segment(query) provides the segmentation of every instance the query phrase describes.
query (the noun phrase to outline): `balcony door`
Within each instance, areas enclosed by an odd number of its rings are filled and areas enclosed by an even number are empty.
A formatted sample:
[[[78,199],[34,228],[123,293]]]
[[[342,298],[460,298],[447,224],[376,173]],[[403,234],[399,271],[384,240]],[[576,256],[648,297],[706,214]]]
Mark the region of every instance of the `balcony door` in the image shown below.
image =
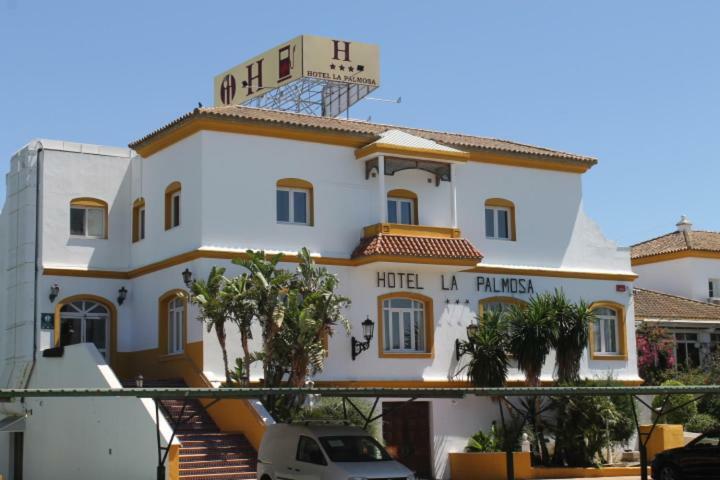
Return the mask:
[[[107,307],[98,302],[89,300],[77,300],[62,306],[60,312],[60,346],[82,343],[93,343],[105,360],[109,361],[109,344],[110,316]]]

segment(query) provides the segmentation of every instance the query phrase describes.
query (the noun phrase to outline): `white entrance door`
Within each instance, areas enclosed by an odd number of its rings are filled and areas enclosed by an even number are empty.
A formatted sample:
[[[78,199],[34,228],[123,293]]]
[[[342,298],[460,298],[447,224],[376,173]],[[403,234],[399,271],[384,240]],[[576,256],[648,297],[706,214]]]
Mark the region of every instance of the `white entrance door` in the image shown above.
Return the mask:
[[[80,300],[63,305],[60,312],[60,345],[70,345],[80,343],[93,343],[104,358],[109,361],[109,312],[105,306],[95,301]]]

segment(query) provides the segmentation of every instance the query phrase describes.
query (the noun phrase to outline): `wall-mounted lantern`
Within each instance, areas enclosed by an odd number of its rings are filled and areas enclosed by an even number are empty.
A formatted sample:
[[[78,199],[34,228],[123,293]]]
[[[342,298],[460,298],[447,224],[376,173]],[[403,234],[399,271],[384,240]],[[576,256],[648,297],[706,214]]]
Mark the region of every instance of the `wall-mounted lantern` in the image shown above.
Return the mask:
[[[191,271],[187,268],[182,272],[182,277],[185,284],[189,289],[193,281],[193,275]]]
[[[142,374],[138,374],[135,379],[135,384],[136,388],[143,388],[144,386],[144,378]]]
[[[476,323],[472,323],[467,326],[466,331],[468,341],[463,341],[456,338],[455,345],[456,360],[460,360],[463,355],[471,351],[473,339],[478,332],[479,327]]]
[[[56,283],[50,287],[49,299],[51,303],[55,301],[59,294],[60,289],[59,285]]]
[[[118,305],[122,305],[127,297],[128,290],[123,286],[120,286],[122,287],[118,290],[118,294],[117,301]]]
[[[366,340],[363,342],[358,341],[354,336],[351,338],[352,360],[354,361],[358,355],[369,348],[371,339],[373,338],[374,330],[374,322],[368,317],[362,323],[363,336]]]

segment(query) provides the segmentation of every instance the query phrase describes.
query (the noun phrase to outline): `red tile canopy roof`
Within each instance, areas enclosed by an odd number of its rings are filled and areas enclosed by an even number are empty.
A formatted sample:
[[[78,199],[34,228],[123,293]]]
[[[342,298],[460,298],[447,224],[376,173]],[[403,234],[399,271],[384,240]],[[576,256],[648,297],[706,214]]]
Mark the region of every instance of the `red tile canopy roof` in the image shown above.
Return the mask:
[[[447,260],[451,263],[457,263],[462,262],[471,265],[480,262],[483,256],[469,241],[463,238],[442,238],[418,236],[410,236],[379,233],[374,235],[363,238],[352,254],[352,258],[369,257],[377,256],[382,257],[390,256],[395,257],[408,257],[430,259]]]

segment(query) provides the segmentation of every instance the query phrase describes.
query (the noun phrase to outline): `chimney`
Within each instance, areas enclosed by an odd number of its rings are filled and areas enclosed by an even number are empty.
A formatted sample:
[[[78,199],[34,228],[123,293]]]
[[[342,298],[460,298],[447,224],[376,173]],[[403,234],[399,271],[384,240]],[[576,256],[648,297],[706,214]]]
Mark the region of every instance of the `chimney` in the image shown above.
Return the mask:
[[[692,224],[686,215],[682,215],[679,221],[676,225],[677,226],[677,230],[681,232],[690,232],[692,229]]]

